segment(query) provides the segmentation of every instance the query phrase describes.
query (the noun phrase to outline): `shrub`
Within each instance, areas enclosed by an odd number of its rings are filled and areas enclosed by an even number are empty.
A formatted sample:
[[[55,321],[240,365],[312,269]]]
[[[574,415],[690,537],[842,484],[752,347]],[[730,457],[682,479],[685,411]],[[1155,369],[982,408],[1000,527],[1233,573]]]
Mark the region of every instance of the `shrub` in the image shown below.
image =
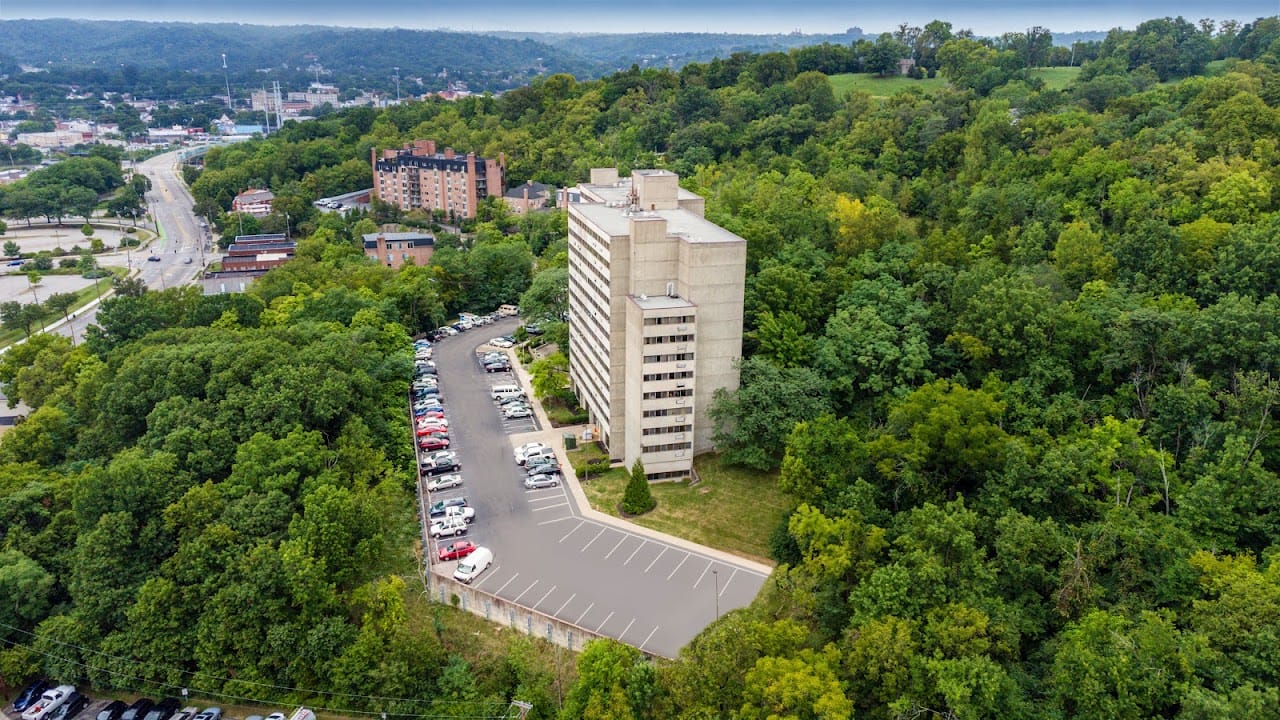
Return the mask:
[[[76,268],[79,264],[79,260],[74,258],[63,258],[59,260],[58,266],[63,269]]]
[[[637,515],[645,513],[653,509],[657,505],[651,493],[642,462],[637,459],[632,468],[630,477],[626,486],[621,507],[623,512],[632,515]]]

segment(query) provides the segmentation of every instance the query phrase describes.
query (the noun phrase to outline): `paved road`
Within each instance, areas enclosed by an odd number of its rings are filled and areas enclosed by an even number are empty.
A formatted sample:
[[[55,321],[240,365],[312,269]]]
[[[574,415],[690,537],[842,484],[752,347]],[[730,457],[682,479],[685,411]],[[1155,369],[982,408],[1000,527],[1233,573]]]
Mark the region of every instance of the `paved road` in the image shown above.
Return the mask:
[[[567,486],[527,492],[520,484],[524,473],[513,461],[512,448],[524,442],[530,434],[510,435],[488,393],[492,384],[511,381],[509,376],[489,376],[475,363],[474,350],[488,338],[512,331],[519,320],[509,319],[438,342],[435,354],[454,444],[462,462],[464,487],[440,492],[430,501],[465,494],[477,513],[469,539],[494,550],[495,564],[473,584],[505,599],[661,656],[672,657],[720,613],[747,605],[753,600],[767,576],[751,563],[732,561],[725,554],[686,543],[669,542],[642,528],[588,518]]]
[[[145,195],[152,214],[158,223],[163,237],[152,241],[148,247],[131,251],[129,266],[137,271],[135,276],[143,281],[150,289],[161,290],[193,282],[202,270],[205,260],[217,259],[206,252],[208,234],[192,211],[194,202],[182,179],[178,150],[156,156],[137,165],[135,171],[147,176],[152,182],[152,189]],[[96,305],[83,309],[71,323],[63,322],[49,331],[69,336],[73,330],[77,339],[83,338],[86,328],[96,321]],[[147,261],[148,256],[159,257],[157,262]]]

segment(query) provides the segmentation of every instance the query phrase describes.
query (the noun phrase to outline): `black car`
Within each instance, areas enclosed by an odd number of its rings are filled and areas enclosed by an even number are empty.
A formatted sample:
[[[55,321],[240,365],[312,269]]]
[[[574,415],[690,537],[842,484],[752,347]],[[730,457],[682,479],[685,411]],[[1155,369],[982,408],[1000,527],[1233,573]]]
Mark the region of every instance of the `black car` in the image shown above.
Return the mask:
[[[531,464],[526,467],[526,475],[530,476],[538,474],[559,474],[560,467],[558,462],[548,458]]]
[[[143,720],[144,715],[154,706],[154,701],[148,698],[139,698],[121,714],[120,720]]]
[[[46,716],[45,720],[72,720],[90,703],[90,698],[78,692],[73,692],[65,701]]]
[[[461,469],[460,463],[455,460],[449,460],[447,459],[422,465],[422,472],[427,475],[436,475],[451,472],[455,472]]]
[[[181,708],[180,704],[177,700],[170,698],[165,698],[152,707],[143,718],[143,720],[167,720]]]
[[[98,713],[95,720],[118,720],[128,707],[125,703],[119,700],[114,700]]]
[[[509,363],[505,362],[496,362],[492,363],[485,363],[484,368],[488,373],[499,372],[505,372],[510,371],[511,367]]]
[[[50,682],[47,678],[40,678],[32,682],[21,691],[13,703],[13,707],[15,711],[25,711],[33,703],[40,698],[41,694],[52,686]]]

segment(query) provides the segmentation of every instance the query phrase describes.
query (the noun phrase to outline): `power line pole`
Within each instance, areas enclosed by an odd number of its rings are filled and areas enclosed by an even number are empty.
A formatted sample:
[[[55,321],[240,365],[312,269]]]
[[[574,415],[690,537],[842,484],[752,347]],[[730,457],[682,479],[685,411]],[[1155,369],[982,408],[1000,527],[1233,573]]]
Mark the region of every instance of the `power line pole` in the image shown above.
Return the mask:
[[[221,53],[222,64],[222,68],[224,71],[224,79],[227,96],[227,103],[229,111],[234,115],[234,109],[232,101],[231,92],[229,86],[229,78],[226,60],[226,53]]]
[[[394,66],[395,72],[394,79],[396,87],[396,103],[399,104],[400,100],[400,81],[399,66]]]

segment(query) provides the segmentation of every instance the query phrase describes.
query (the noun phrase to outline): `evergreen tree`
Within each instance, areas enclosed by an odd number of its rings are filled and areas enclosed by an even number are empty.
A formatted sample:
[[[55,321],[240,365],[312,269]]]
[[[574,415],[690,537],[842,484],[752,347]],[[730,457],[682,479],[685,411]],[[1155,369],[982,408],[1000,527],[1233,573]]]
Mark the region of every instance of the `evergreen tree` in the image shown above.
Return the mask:
[[[651,493],[642,462],[638,458],[631,468],[631,475],[625,490],[621,509],[628,514],[637,515],[645,513],[653,509],[657,505]]]

